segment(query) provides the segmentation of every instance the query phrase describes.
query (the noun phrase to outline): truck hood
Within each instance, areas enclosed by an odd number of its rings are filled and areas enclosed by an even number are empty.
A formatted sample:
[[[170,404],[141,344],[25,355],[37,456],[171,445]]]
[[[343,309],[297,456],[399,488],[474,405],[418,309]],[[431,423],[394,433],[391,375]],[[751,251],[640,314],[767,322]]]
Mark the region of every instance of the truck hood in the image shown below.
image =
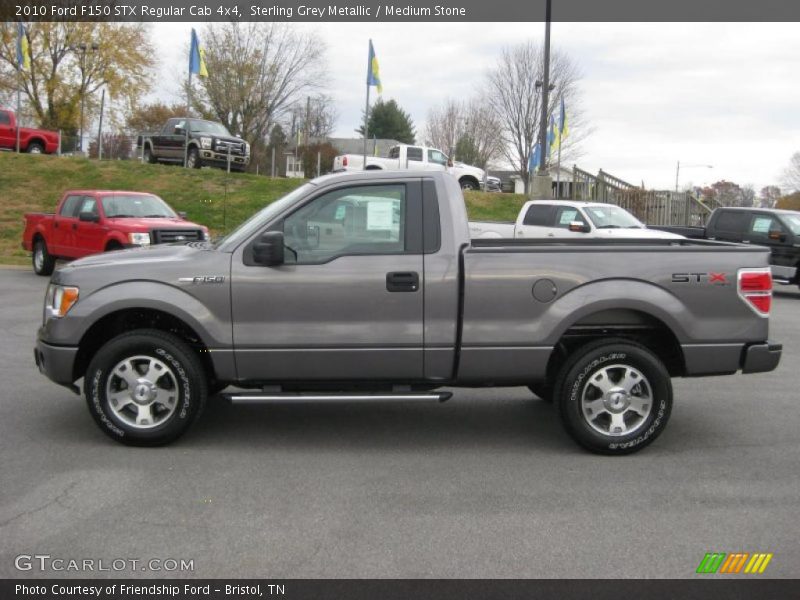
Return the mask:
[[[106,219],[113,224],[116,228],[123,229],[129,228],[133,231],[142,232],[152,229],[205,229],[203,226],[180,218],[151,218],[129,217],[116,217]]]
[[[57,272],[63,272],[68,275],[71,270],[78,270],[86,268],[109,267],[121,272],[120,278],[130,278],[132,269],[140,265],[144,273],[149,266],[171,262],[179,263],[192,260],[199,252],[214,251],[212,245],[208,242],[192,242],[189,243],[163,244],[151,246],[146,246],[91,255],[71,262],[60,268]]]

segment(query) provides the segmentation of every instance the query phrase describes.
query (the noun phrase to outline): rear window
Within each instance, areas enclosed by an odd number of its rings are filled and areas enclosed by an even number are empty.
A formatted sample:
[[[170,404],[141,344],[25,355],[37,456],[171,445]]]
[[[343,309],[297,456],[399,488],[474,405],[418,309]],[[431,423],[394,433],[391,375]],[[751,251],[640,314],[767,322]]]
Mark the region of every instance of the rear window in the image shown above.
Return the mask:
[[[537,226],[550,226],[550,216],[552,207],[549,205],[532,204],[529,208],[525,216],[523,223],[524,225]]]
[[[83,196],[76,195],[72,195],[67,197],[61,205],[60,216],[65,217],[77,217],[79,209],[83,199]]]

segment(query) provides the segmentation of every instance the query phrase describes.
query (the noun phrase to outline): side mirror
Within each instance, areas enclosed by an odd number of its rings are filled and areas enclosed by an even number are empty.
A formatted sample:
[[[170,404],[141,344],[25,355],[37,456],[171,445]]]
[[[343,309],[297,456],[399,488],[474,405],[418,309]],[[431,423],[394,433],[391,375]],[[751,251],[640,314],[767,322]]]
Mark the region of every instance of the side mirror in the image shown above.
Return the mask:
[[[95,222],[93,223],[99,222],[99,215],[95,213],[87,211],[79,212],[79,221],[84,222]]]
[[[177,214],[180,219],[186,220],[187,216],[187,213],[184,211],[178,211]]]
[[[185,135],[186,131],[184,128],[179,127],[175,127],[174,132],[175,135]]]
[[[772,240],[777,240],[782,242],[786,240],[786,235],[780,230],[770,230],[768,234],[768,238]]]
[[[568,227],[569,231],[574,232],[589,233],[591,229],[590,226],[579,221],[571,221]]]
[[[253,260],[257,263],[267,266],[279,266],[285,262],[284,253],[284,236],[283,232],[277,231],[270,231],[262,234],[260,238],[253,244]]]

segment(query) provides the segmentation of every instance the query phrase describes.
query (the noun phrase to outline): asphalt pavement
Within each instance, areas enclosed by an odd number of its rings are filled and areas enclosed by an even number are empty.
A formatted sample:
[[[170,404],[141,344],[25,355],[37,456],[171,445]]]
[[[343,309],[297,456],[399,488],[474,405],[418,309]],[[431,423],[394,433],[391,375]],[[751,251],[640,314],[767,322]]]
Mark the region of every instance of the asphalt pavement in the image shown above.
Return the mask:
[[[800,294],[796,288],[778,287],[771,320],[772,338],[784,343],[784,359],[773,374],[674,380],[676,400],[669,426],[655,443],[636,455],[618,458],[594,456],[578,448],[562,430],[553,409],[523,388],[458,390],[448,403],[232,406],[215,397],[190,432],[170,447],[152,449],[126,448],[103,435],[91,419],[83,399],[50,382],[34,368],[32,349],[47,281],[28,270],[0,269],[0,577],[248,577],[271,578],[369,577],[428,578],[692,577],[705,552],[767,552],[775,554],[763,577],[800,577],[800,346]],[[16,570],[19,555],[50,555],[49,559],[127,561],[122,571],[95,572]],[[130,560],[193,561],[192,571],[143,571]]]

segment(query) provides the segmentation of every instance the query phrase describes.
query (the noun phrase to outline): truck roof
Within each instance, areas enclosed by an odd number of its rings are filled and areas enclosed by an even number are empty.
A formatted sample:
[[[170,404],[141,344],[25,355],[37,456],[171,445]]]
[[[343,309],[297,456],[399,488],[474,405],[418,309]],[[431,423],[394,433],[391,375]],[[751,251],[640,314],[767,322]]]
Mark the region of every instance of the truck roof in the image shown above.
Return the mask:
[[[715,210],[746,211],[758,211],[779,214],[798,214],[800,211],[791,210],[787,209],[767,208],[758,207],[752,206],[754,207],[720,207]]]
[[[309,183],[316,185],[321,185],[329,182],[333,180],[350,181],[369,181],[391,179],[405,179],[412,180],[424,178],[442,179],[446,176],[453,177],[452,175],[444,171],[420,171],[371,169],[360,171],[342,171],[321,176],[311,180]]]
[[[92,189],[72,189],[64,191],[63,195],[72,194],[113,194],[136,195],[156,195],[149,192],[119,190]]]

